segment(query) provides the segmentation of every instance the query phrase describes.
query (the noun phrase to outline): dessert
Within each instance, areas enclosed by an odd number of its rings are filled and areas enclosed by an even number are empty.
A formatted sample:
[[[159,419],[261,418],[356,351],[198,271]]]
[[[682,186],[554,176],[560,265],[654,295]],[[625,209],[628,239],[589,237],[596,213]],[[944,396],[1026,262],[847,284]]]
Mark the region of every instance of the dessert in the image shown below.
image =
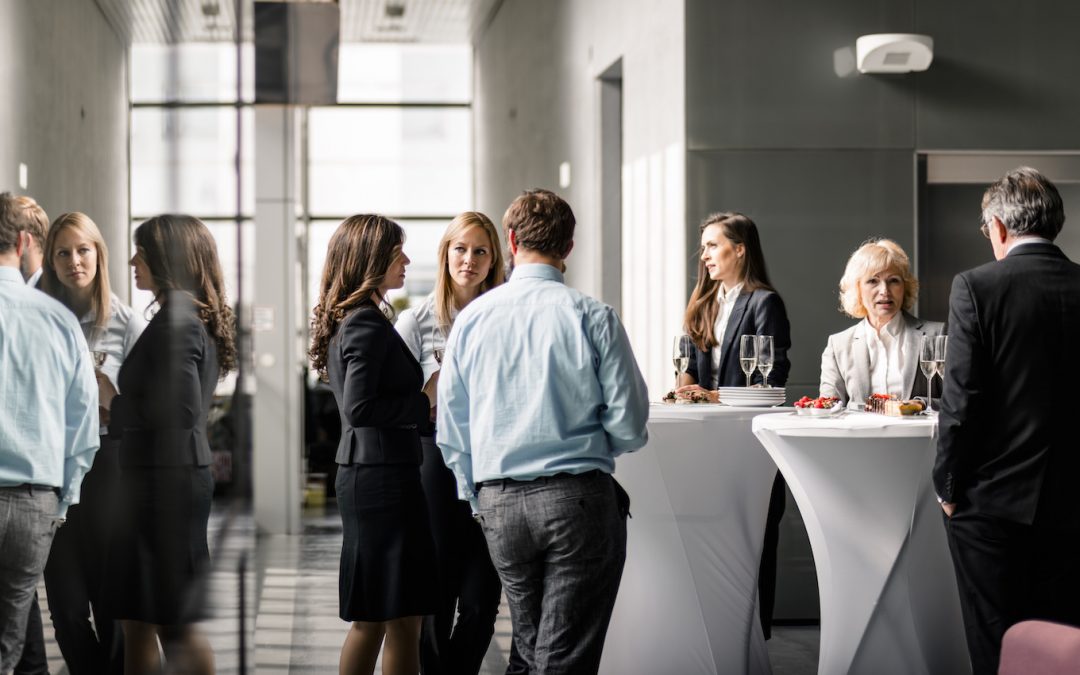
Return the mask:
[[[901,400],[896,397],[882,394],[873,394],[867,398],[864,410],[896,417],[908,416],[921,413],[926,407],[921,400]]]
[[[795,408],[830,409],[838,403],[840,399],[833,397],[824,397],[812,398],[805,396],[794,403]]]
[[[683,405],[687,404],[710,403],[709,397],[707,392],[702,390],[693,390],[678,394],[673,390],[669,392],[662,398],[662,402],[670,404],[679,404]]]

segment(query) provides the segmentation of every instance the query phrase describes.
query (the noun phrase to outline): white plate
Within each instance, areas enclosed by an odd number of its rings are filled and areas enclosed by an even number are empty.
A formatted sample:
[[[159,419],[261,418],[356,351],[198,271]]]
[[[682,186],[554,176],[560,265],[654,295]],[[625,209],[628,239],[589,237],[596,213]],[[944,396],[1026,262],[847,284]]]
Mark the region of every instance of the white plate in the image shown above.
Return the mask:
[[[773,407],[782,405],[785,401],[763,400],[732,399],[731,397],[725,398],[721,396],[721,404],[734,407]]]
[[[830,408],[795,408],[796,415],[810,417],[831,417],[839,415],[843,413],[845,409],[843,405],[837,404]]]

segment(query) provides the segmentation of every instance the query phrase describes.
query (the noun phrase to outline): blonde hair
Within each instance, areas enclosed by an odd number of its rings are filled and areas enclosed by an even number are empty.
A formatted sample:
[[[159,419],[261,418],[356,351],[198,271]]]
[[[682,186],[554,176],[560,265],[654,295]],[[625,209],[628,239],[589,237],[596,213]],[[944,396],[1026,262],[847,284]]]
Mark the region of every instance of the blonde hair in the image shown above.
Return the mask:
[[[443,333],[448,333],[454,308],[461,310],[455,306],[453,287],[454,282],[449,272],[449,251],[452,241],[471,228],[479,227],[486,233],[489,239],[491,252],[491,264],[486,277],[481,284],[479,292],[481,294],[503,283],[505,277],[503,253],[499,241],[498,233],[492,221],[483,213],[470,211],[460,214],[451,221],[440,241],[438,249],[438,262],[435,287],[434,308],[436,323]]]
[[[108,256],[107,247],[99,229],[90,217],[80,212],[73,212],[60,215],[49,228],[45,242],[41,290],[58,300],[70,309],[75,310],[74,293],[60,281],[53,263],[57,240],[62,231],[70,228],[85,237],[96,247],[96,272],[91,284],[90,309],[94,316],[93,327],[98,328],[105,328],[109,320],[111,309],[110,303],[111,291],[108,276]]]
[[[919,285],[912,273],[909,258],[902,248],[890,239],[873,239],[864,243],[851,255],[839,284],[840,310],[853,318],[860,319],[866,317],[868,313],[861,300],[859,284],[871,276],[886,271],[895,271],[902,279],[904,286],[904,296],[901,304],[903,311],[910,311],[917,299]]]

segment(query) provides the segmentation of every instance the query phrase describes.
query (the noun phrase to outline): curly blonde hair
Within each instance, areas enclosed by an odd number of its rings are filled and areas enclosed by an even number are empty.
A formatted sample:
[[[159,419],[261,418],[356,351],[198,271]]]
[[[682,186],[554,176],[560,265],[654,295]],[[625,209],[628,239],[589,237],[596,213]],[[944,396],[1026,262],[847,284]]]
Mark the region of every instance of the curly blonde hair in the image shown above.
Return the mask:
[[[904,297],[901,304],[904,311],[910,312],[917,299],[919,283],[912,273],[909,258],[902,248],[891,239],[870,239],[861,245],[850,257],[839,285],[840,310],[855,319],[865,318],[868,313],[862,302],[859,287],[861,282],[874,275],[887,271],[893,271],[900,276],[904,284]]]

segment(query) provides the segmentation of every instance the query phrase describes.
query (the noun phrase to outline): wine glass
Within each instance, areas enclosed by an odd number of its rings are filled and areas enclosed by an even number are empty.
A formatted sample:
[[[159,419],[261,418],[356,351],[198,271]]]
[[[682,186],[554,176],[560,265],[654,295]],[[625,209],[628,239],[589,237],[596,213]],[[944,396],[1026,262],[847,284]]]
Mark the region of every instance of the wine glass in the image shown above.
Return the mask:
[[[675,337],[673,347],[673,362],[676,372],[675,388],[679,388],[679,376],[687,371],[689,365],[690,359],[694,357],[694,345],[690,336],[686,334],[682,334]]]
[[[927,408],[928,412],[932,412],[932,381],[934,376],[937,372],[938,365],[936,336],[923,335],[920,342],[919,363],[920,369],[927,381]]]
[[[742,335],[740,338],[740,351],[739,356],[740,366],[746,377],[746,386],[751,387],[751,375],[757,367],[757,347],[756,336],[752,335]]]
[[[439,327],[438,322],[432,323],[432,350],[435,361],[441,366],[445,351],[445,336],[441,328]]]
[[[768,376],[772,369],[774,364],[773,336],[765,335],[760,335],[756,337],[756,345],[757,369],[761,372],[763,379],[763,385],[769,388],[768,380]]]
[[[107,357],[107,352],[98,348],[106,333],[106,328],[99,326],[93,326],[87,330],[86,339],[89,352],[90,351],[95,369],[100,369],[103,365]]]
[[[944,371],[947,348],[947,335],[939,335],[934,337],[935,345],[935,372],[942,382],[942,393],[944,389]]]

